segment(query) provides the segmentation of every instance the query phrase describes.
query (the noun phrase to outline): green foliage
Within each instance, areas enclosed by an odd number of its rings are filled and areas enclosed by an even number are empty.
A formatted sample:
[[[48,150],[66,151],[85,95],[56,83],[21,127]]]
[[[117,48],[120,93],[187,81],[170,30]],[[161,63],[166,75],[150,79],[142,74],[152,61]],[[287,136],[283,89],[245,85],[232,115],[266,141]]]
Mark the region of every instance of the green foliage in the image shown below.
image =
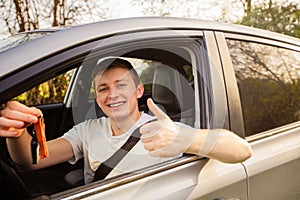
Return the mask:
[[[63,102],[65,94],[66,94],[68,86],[70,81],[71,73],[67,72],[45,82],[18,96],[13,99],[14,100],[18,101],[26,105],[36,105],[47,104]]]
[[[294,122],[300,120],[299,109],[300,111],[300,97],[299,92],[300,84],[300,80],[297,80],[293,83],[285,83],[285,87],[282,87],[282,84],[270,79],[252,78],[247,78],[239,81],[239,87],[241,94],[244,107],[243,113],[245,122],[245,127],[247,135],[250,135],[254,133],[258,133],[265,130],[269,130],[276,127]]]
[[[257,6],[253,7],[250,12],[245,14],[245,15],[240,21],[236,23],[240,24],[250,26],[263,29],[288,35],[300,38],[300,12],[298,4],[291,3],[287,5],[282,5],[270,3],[268,4],[264,4]]]

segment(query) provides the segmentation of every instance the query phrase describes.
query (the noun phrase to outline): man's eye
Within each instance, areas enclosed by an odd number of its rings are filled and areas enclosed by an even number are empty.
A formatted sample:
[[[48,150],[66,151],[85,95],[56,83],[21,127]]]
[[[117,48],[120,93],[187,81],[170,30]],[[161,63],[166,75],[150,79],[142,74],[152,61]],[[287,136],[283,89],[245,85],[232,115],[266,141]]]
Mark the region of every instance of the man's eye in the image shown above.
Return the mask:
[[[117,87],[121,88],[119,87],[124,87],[128,85],[125,83],[119,83],[117,86]]]
[[[104,92],[108,89],[106,88],[100,88],[98,91],[99,93]]]

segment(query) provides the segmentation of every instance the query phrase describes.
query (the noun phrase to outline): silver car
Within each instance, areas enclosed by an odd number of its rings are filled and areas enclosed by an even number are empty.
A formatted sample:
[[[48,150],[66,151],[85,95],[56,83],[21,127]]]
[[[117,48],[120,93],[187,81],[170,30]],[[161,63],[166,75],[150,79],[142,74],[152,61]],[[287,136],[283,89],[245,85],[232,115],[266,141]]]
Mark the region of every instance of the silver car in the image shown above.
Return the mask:
[[[253,156],[243,163],[227,164],[208,158],[185,154],[181,157],[151,166],[85,185],[81,184],[74,185],[66,181],[71,174],[82,169],[82,161],[74,165],[64,163],[45,169],[33,171],[24,171],[13,163],[7,151],[5,139],[1,137],[0,154],[0,180],[1,196],[16,199],[178,199],[239,199],[243,200],[276,199],[300,200],[300,40],[295,38],[266,31],[242,26],[200,20],[173,18],[147,17],[112,20],[65,28],[34,31],[20,34],[7,38],[0,43],[0,95],[0,104],[4,105],[9,99],[16,99],[26,104],[37,106],[43,111],[46,125],[47,140],[57,138],[76,124],[88,119],[104,116],[95,103],[91,78],[92,70],[99,60],[109,57],[119,57],[129,60],[137,70],[145,87],[145,94],[140,100],[140,109],[148,113],[145,101],[150,96],[173,119],[197,128],[223,128],[231,130],[249,142],[253,150]]]

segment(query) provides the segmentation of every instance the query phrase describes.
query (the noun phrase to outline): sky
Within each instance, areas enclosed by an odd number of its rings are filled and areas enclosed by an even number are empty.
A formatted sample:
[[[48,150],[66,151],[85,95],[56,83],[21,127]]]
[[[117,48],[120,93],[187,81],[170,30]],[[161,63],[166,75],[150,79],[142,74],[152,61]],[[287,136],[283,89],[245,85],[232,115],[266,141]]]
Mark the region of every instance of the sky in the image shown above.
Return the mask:
[[[177,10],[181,11],[185,11],[185,7],[187,7],[187,4],[196,3],[196,5],[190,5],[188,10],[192,13],[196,14],[196,12],[199,12],[199,8],[202,10],[201,17],[203,19],[207,19],[211,20],[215,19],[220,18],[222,13],[222,9],[228,9],[228,15],[233,15],[242,16],[242,4],[237,5],[235,4],[233,8],[232,6],[232,2],[237,0],[208,0],[202,1],[204,0],[195,1],[191,1],[187,0],[188,3],[184,6],[183,7],[181,3],[179,6],[182,7]],[[122,0],[122,4],[120,0],[110,0],[110,4],[114,5],[114,14],[117,15],[122,18],[123,17],[128,17],[143,16],[143,13],[141,13],[141,9],[136,6],[132,5],[129,0]],[[173,16],[182,16],[183,12],[178,12],[178,14],[172,13]]]

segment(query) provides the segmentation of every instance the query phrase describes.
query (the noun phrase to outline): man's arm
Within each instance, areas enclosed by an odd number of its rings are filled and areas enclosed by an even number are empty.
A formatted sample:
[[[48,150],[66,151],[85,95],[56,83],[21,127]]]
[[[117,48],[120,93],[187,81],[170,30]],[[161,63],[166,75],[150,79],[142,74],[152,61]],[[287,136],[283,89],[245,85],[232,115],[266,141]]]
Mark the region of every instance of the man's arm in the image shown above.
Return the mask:
[[[250,158],[252,154],[252,150],[248,142],[230,131],[223,129],[217,129],[213,130],[196,130],[196,135],[192,143],[189,147],[185,152],[186,153],[194,154],[203,156],[218,160],[222,162],[229,163],[233,163],[242,162]]]
[[[49,156],[43,159],[39,160],[38,164],[33,165],[32,162],[31,148],[30,146],[32,138],[24,127],[28,124],[37,122],[38,118],[41,114],[41,111],[36,108],[30,108],[26,106],[15,101],[11,101],[6,104],[6,108],[1,111],[0,124],[0,137],[6,137],[7,147],[10,155],[16,164],[25,169],[38,169],[50,166],[66,161],[70,159],[74,156],[71,144],[67,140],[60,138],[53,140],[47,142],[49,152]]]

